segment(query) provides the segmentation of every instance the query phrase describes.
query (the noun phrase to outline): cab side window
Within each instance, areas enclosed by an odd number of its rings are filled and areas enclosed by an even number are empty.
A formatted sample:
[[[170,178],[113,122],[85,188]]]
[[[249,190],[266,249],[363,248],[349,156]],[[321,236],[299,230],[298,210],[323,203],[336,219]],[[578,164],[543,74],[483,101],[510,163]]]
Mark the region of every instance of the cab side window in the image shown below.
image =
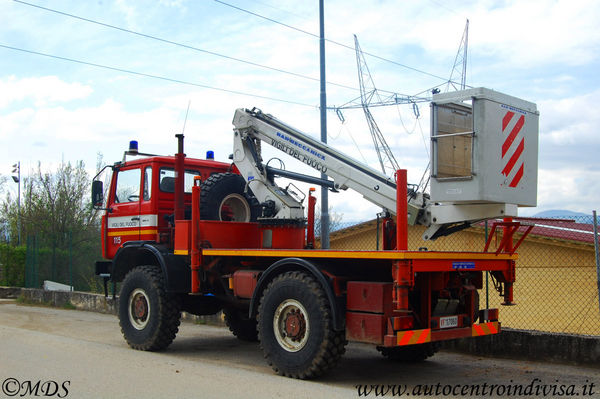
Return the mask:
[[[141,169],[131,169],[129,170],[123,170],[118,172],[115,196],[115,203],[139,202],[140,196]]]
[[[147,201],[151,199],[152,183],[152,167],[148,166],[149,167],[146,167],[144,172],[143,201]]]
[[[173,193],[175,192],[175,170],[172,168],[168,168],[164,167],[160,169],[160,180],[159,187],[162,192]],[[193,170],[185,170],[184,181],[184,189],[185,193],[191,193],[194,182],[194,177],[201,175],[199,171]]]

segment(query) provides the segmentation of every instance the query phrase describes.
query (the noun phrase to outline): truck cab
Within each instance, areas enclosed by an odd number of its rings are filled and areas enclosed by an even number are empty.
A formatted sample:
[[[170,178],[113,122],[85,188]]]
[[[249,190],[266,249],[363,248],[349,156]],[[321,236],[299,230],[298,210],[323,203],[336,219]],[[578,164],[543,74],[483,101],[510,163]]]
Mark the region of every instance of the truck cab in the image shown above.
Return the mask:
[[[106,211],[102,218],[102,240],[103,258],[113,259],[121,246],[129,241],[152,241],[170,246],[171,230],[174,225],[175,183],[176,177],[174,156],[153,156],[114,164],[113,175],[107,192]],[[185,158],[184,205],[188,218],[191,211],[191,192],[195,177],[205,180],[215,173],[225,173],[235,169],[230,164],[209,160]]]

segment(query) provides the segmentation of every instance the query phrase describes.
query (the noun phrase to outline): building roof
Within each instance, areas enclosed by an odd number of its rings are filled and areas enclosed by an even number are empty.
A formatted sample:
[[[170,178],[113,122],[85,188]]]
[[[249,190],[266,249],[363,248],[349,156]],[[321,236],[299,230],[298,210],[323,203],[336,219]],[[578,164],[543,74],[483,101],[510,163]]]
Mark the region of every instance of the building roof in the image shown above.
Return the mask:
[[[594,243],[594,238],[593,225],[590,223],[581,223],[571,219],[536,218],[522,217],[518,217],[513,220],[519,221],[525,224],[533,224],[534,226],[530,234],[536,236],[545,238],[572,241],[582,243]],[[518,231],[523,233],[527,228],[522,226]],[[482,227],[485,222],[481,222],[477,224]],[[488,221],[490,226],[493,221]]]
[[[525,224],[535,224],[530,235],[542,238],[561,240],[580,243],[593,244],[594,240],[593,226],[591,216],[588,223],[582,223],[573,219],[540,218],[526,217],[517,217],[513,220],[519,221]],[[332,234],[339,236],[355,233],[376,227],[376,219],[364,222],[355,224],[332,231]],[[484,228],[484,222],[479,222],[472,227]],[[521,226],[518,231],[525,232],[527,226]],[[487,224],[491,227],[494,220],[490,220]],[[495,221],[503,221],[499,219]]]

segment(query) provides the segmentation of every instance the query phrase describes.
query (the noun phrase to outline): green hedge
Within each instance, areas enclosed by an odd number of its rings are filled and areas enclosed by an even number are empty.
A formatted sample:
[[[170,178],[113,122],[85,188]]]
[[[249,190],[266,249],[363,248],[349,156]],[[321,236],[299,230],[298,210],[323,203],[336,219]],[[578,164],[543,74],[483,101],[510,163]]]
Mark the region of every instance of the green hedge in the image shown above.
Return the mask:
[[[21,246],[17,247],[4,243],[0,243],[0,285],[8,286],[25,287],[26,246]]]

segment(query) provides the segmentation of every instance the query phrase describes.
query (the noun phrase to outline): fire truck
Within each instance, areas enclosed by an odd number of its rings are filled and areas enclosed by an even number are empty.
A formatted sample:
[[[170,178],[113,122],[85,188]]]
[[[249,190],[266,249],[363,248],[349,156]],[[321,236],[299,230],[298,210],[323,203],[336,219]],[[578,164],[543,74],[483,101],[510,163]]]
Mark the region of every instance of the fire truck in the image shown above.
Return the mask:
[[[258,341],[267,361],[278,374],[300,379],[316,378],[334,367],[345,352],[347,341],[370,343],[389,359],[422,360],[436,353],[440,341],[500,333],[499,309],[480,309],[478,290],[482,288],[483,273],[488,271],[506,305],[513,304],[516,250],[531,228],[511,220],[519,206],[536,206],[538,114],[535,104],[485,88],[433,95],[431,106],[431,192],[418,192],[408,183],[406,170],[399,170],[391,178],[259,110],[237,109],[234,114],[232,163],[216,162],[210,152],[205,160],[185,156],[183,134],[178,135],[178,152],[173,156],[159,156],[140,153],[135,141],[121,161],[109,166],[112,176],[105,192],[101,179],[93,179],[92,194],[94,205],[103,210],[101,235],[104,261],[96,262],[96,273],[114,285],[120,283],[118,315],[125,340],[133,349],[155,351],[167,348],[177,334],[182,310],[194,315],[211,315],[222,311],[228,327],[241,340]],[[381,227],[382,247],[371,250],[319,249],[314,232],[316,199],[310,190],[305,195],[292,183],[279,186],[280,178],[324,186],[336,193],[351,188],[385,211]],[[492,234],[481,252],[441,252],[407,248],[408,225],[426,225],[423,240],[436,240],[489,218],[504,218],[503,222],[493,224],[497,245],[492,249]],[[263,160],[262,146],[269,145],[327,176],[323,178],[274,167]]]

